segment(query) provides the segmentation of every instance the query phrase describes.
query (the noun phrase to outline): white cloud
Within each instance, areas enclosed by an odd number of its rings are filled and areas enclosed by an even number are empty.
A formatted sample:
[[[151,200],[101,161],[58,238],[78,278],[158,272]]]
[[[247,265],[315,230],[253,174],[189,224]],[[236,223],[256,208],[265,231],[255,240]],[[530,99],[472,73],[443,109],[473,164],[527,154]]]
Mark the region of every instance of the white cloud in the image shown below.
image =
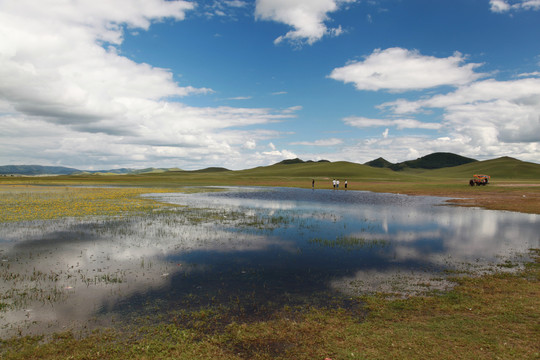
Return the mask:
[[[441,128],[441,124],[437,123],[427,123],[423,122],[413,119],[377,119],[351,116],[343,119],[344,123],[351,126],[359,128],[378,127],[395,127],[398,129],[426,129],[437,130]]]
[[[311,142],[305,141],[299,142],[295,142],[291,143],[291,145],[295,145],[314,146],[333,146],[342,144],[344,142],[340,139],[336,138],[331,138],[329,139],[322,139]]]
[[[514,10],[540,10],[540,0],[516,0],[512,1],[502,0],[490,0],[490,11],[498,13],[503,13],[508,12]]]
[[[250,4],[246,1],[236,0],[214,0],[213,2],[205,5],[199,5],[203,7],[204,15],[209,18],[216,16],[221,17],[228,17],[234,19],[239,15],[243,15],[247,16],[247,12],[248,11],[244,10],[250,8]]]
[[[8,14],[18,20],[41,20],[50,26],[62,28],[68,26],[73,30],[86,32],[91,37],[118,45],[122,40],[122,32],[120,24],[126,24],[133,28],[148,29],[152,21],[157,19],[172,18],[176,20],[184,20],[186,12],[191,10],[196,6],[191,2],[180,0],[173,1],[153,0],[121,0],[113,2],[105,0],[83,1],[44,0],[37,3],[31,0],[5,0],[0,6],[0,10],[4,16]],[[42,34],[45,39],[47,34],[54,34],[54,31],[47,31]],[[49,40],[62,39],[53,35],[49,35]],[[35,26],[36,24],[32,22],[28,25]]]
[[[502,13],[503,12],[509,11],[511,7],[505,0],[490,0],[490,4],[491,6],[490,8],[492,12]]]
[[[382,134],[383,138],[385,138],[385,140],[388,136],[389,132],[389,128],[386,128],[384,132]]]
[[[399,48],[390,48],[385,50],[377,49],[362,62],[351,62],[343,67],[334,69],[328,77],[347,83],[354,83],[357,90],[380,90],[401,91],[427,89],[445,85],[457,86],[467,84],[479,78],[483,75],[475,73],[474,69],[481,65],[472,63],[464,64],[465,58],[457,52],[452,56],[445,58],[421,55],[418,51]]]
[[[271,142],[267,144],[271,151],[264,151],[255,153],[255,157],[259,163],[263,163],[267,165],[278,162],[284,159],[291,159],[299,157],[294,153],[290,151],[285,149],[279,151],[276,146]]]
[[[476,82],[459,88],[455,91],[447,94],[441,94],[415,101],[409,101],[401,99],[393,102],[382,104],[381,108],[390,108],[396,113],[400,114],[417,112],[424,108],[449,108],[453,106],[465,104],[477,104],[502,100],[514,103],[521,106],[535,108],[540,105],[540,79],[536,78],[526,78],[522,79],[509,81],[499,81],[491,79]]]
[[[461,152],[467,152],[472,155],[481,154],[521,156],[520,158],[536,161],[540,155],[540,78],[526,78],[512,81],[497,81],[492,79],[476,82],[459,88],[452,93],[436,95],[415,101],[400,100],[381,105],[397,114],[425,111],[430,108],[443,109],[443,125],[450,130],[451,139],[459,139],[463,144]]]
[[[270,20],[287,24],[295,29],[275,39],[274,43],[278,44],[284,41],[289,41],[296,44],[305,42],[311,45],[325,36],[338,36],[344,32],[339,25],[337,28],[328,28],[325,23],[329,20],[328,14],[337,11],[343,4],[355,2],[357,0],[257,0],[256,3],[255,15],[257,19],[266,20]]]
[[[126,100],[139,98],[156,100],[172,96],[184,96],[195,93],[209,92],[209,89],[196,89],[192,87],[179,87],[172,79],[172,74],[167,70],[152,67],[146,64],[138,64],[112,51],[107,51],[99,45],[98,40],[106,40],[118,44],[122,39],[121,22],[133,27],[147,28],[152,18],[157,20],[167,17],[183,19],[185,11],[193,7],[190,3],[159,1],[123,1],[122,6],[106,1],[78,2],[40,1],[38,5],[33,2],[21,0],[4,2],[0,5],[0,31],[3,40],[0,46],[0,92],[4,101],[9,102],[13,108],[24,114],[45,117],[52,122],[76,125],[93,122],[99,119],[115,118],[126,111],[124,104]]]
[[[89,168],[132,167],[139,168],[151,166],[160,167],[170,167],[177,166],[187,169],[197,169],[207,166],[222,166],[233,169],[244,168],[248,165],[257,166],[270,163],[269,159],[262,157],[257,153],[246,154],[244,150],[255,150],[257,142],[274,138],[281,135],[273,131],[263,130],[210,130],[193,127],[184,131],[181,128],[190,122],[175,125],[167,122],[151,122],[141,128],[139,133],[132,136],[76,131],[62,125],[49,123],[35,118],[9,117],[2,117],[0,123],[0,150],[2,161],[9,164],[36,163],[47,165],[67,165],[85,169]]]
[[[283,150],[274,150],[265,152],[261,152],[267,160],[266,161],[267,163],[271,163],[285,159],[290,159],[297,158],[297,155],[294,153],[285,149]]]
[[[255,149],[256,145],[256,141],[252,140],[247,140],[244,145],[244,148],[252,150],[253,149]]]
[[[540,0],[524,0],[526,1],[522,1],[521,6],[523,9],[528,10],[540,10]]]
[[[518,77],[540,77],[540,72],[538,71],[534,71],[536,72],[527,73],[523,73],[518,75]]]
[[[181,86],[175,82],[171,71],[132,61],[121,54],[116,47],[122,43],[125,28],[147,30],[152,22],[168,19],[181,20],[196,6],[188,1],[142,0],[96,1],[19,0],[0,2],[0,123],[0,137],[2,161],[10,163],[27,163],[29,154],[47,164],[59,163],[86,168],[95,164],[131,166],[135,167],[169,163],[173,165],[190,164],[211,165],[217,163],[234,168],[245,165],[240,149],[251,149],[245,139],[268,139],[272,134],[256,129],[241,131],[242,126],[268,123],[294,117],[299,107],[293,107],[282,110],[223,107],[200,108],[187,106],[179,102],[179,97],[212,92],[212,89]],[[242,2],[232,1],[229,6],[240,6]]]
[[[384,137],[384,132],[382,137],[371,138],[359,140],[356,144],[344,147],[339,151],[335,151],[331,153],[319,154],[321,158],[328,159],[332,161],[341,160],[363,163],[370,161],[380,156],[391,162],[399,162],[414,159],[431,153],[440,151],[447,152],[453,152],[461,155],[474,157],[477,156],[472,149],[464,145],[463,139],[457,138],[452,139],[445,137],[435,138],[431,138],[427,136],[418,136],[412,135]]]
[[[228,1],[226,0],[225,3],[226,4],[231,7],[241,8],[249,6],[247,5],[249,4],[245,1],[237,0],[230,0]]]
[[[423,56],[417,53],[402,49],[390,49],[383,51],[377,50],[363,62],[350,64],[333,72],[331,77],[348,82],[354,82],[359,90],[371,90],[386,89],[396,91],[430,88],[439,85],[451,85],[457,87],[454,91],[432,95],[423,95],[416,100],[400,99],[378,105],[379,109],[392,112],[389,119],[376,119],[357,116],[343,118],[345,124],[360,128],[377,127],[405,129],[416,129],[447,130],[448,135],[435,141],[424,139],[417,141],[411,137],[409,147],[422,154],[427,145],[434,151],[448,151],[478,158],[501,156],[513,156],[524,160],[537,161],[540,156],[540,81],[536,72],[520,75],[517,80],[500,81],[493,79],[480,80],[481,74],[477,74],[473,71],[477,64],[460,65],[464,60],[462,56],[457,54],[449,58],[440,59]],[[442,115],[437,115],[441,121],[427,123],[405,117],[397,118],[416,113],[433,114],[433,108],[442,111]],[[382,139],[371,139],[370,147],[388,142],[385,146],[401,147],[396,137],[389,139],[385,130]],[[395,148],[383,152],[395,152]],[[413,154],[410,150],[401,150]]]
[[[239,97],[234,97],[228,99],[230,100],[248,100],[252,99],[252,96],[237,96]]]

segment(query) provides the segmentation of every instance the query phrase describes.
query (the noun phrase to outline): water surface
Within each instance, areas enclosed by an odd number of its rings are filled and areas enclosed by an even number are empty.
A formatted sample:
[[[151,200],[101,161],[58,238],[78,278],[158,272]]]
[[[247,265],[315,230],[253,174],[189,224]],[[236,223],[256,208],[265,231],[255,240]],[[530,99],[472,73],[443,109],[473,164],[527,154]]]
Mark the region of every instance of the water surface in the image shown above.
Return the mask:
[[[125,323],[144,317],[159,321],[168,321],[187,311],[210,308],[229,313],[234,307],[234,315],[246,319],[264,318],[285,304],[296,307],[342,305],[359,295],[376,291],[406,294],[449,288],[452,284],[445,278],[464,272],[508,271],[520,266],[529,248],[539,247],[540,215],[447,206],[444,198],[422,197],[354,191],[281,188],[228,188],[222,192],[152,194],[147,196],[176,206],[144,216],[38,221],[0,224],[0,290],[2,294],[0,314],[0,333],[1,337],[70,329],[81,329]]]

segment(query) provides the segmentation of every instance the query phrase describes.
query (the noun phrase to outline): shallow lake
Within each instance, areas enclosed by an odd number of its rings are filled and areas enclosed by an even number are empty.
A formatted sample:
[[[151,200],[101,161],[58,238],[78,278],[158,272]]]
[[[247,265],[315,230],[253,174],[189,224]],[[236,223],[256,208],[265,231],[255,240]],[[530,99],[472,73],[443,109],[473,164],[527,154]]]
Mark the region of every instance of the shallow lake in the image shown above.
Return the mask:
[[[171,205],[168,209],[141,216],[0,223],[0,337],[72,329],[79,330],[149,319],[156,322],[179,318],[187,311],[210,309],[224,312],[238,320],[264,318],[285,306],[300,308],[307,306],[353,306],[358,295],[379,291],[403,295],[446,289],[452,286],[447,277],[467,273],[515,270],[527,259],[527,249],[540,247],[540,215],[447,206],[444,198],[369,193],[358,191],[275,188],[213,188],[201,193],[150,194],[146,196]]]

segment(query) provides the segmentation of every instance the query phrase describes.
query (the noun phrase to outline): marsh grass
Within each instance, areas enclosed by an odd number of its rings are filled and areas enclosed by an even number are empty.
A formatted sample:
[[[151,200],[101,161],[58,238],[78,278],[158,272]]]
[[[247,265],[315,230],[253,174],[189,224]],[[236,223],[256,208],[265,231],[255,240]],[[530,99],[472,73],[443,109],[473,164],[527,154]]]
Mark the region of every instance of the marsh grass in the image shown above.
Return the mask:
[[[112,216],[118,216],[153,210],[165,206],[152,200],[143,198],[139,195],[151,192],[170,192],[170,189],[126,188],[111,188],[36,186],[0,185],[0,222],[8,222],[55,219],[65,217]]]

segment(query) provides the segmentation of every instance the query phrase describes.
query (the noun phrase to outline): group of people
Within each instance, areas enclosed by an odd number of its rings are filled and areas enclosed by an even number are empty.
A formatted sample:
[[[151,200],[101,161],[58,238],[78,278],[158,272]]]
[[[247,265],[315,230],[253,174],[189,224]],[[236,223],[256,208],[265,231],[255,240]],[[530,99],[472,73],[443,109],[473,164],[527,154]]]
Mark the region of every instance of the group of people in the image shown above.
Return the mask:
[[[340,183],[339,179],[333,179],[333,187],[335,190],[339,190],[339,187]],[[344,181],[344,187],[346,191],[348,185],[347,180]]]
[[[333,182],[332,180],[334,190],[339,190],[339,187],[340,183],[339,179],[333,179]],[[347,180],[345,178],[344,182],[344,186],[345,190],[347,190],[348,184]],[[312,179],[312,189],[314,189],[315,185],[315,181],[316,180]]]

